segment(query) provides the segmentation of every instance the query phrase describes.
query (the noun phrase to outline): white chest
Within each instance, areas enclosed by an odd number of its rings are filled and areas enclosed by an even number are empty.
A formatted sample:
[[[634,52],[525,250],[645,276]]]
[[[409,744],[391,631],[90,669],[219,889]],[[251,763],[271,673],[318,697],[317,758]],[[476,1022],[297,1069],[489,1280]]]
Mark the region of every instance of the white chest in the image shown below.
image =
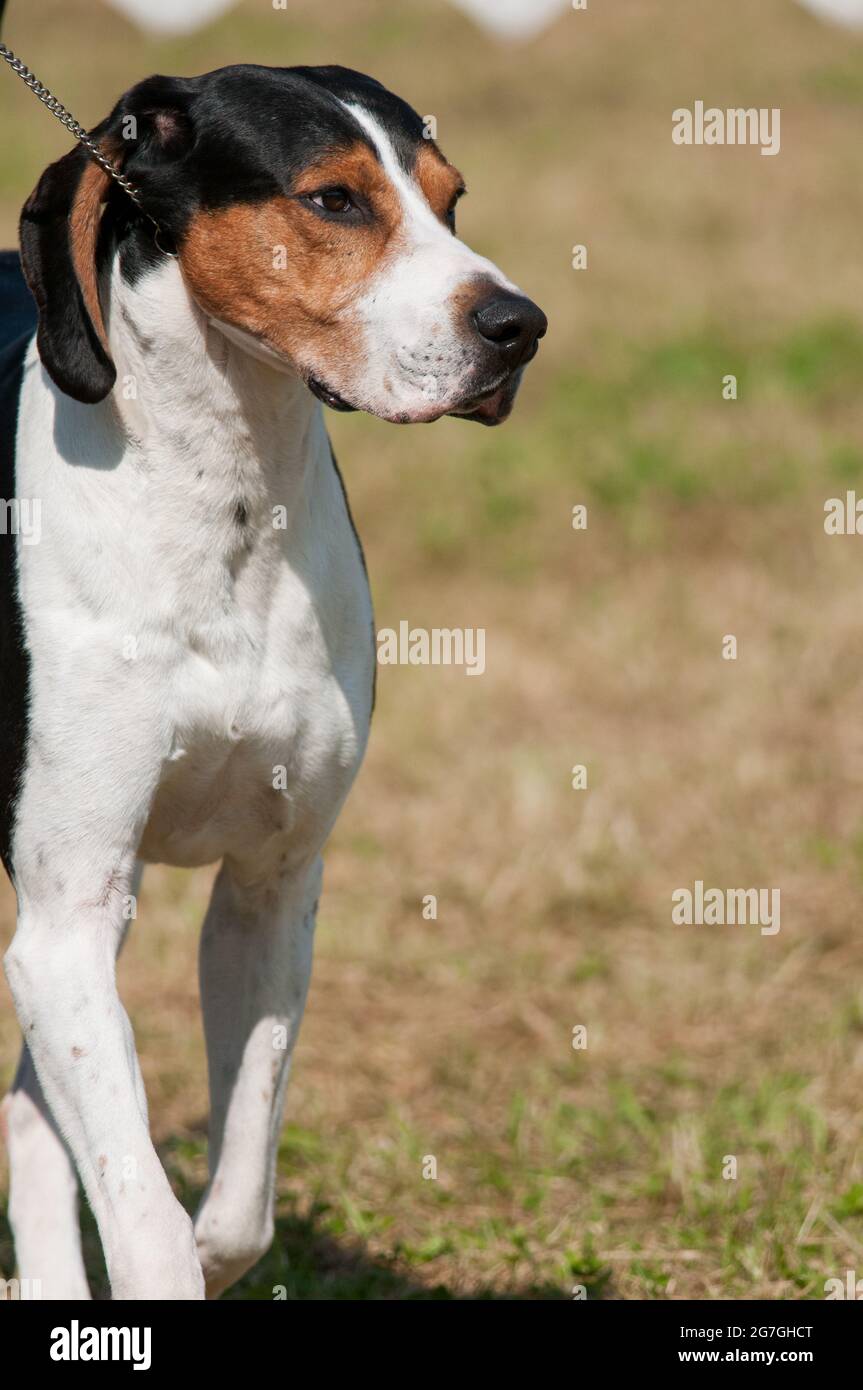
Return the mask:
[[[21,551],[21,584],[30,641],[34,711],[50,743],[74,708],[83,738],[72,760],[86,790],[88,765],[107,733],[148,790],[139,851],[148,860],[192,867],[230,855],[264,872],[292,855],[303,859],[321,849],[363,756],[370,720],[374,664],[371,605],[363,563],[317,404],[303,390],[300,419],[268,415],[264,405],[238,428],[225,428],[236,402],[221,400],[213,384],[154,430],[124,444],[111,405],[86,408],[50,392],[36,367],[25,388],[21,456],[26,462],[25,493],[43,498],[42,542]]]
[[[345,645],[328,612],[289,570],[282,571],[268,600],[251,614],[241,605],[226,614],[208,637],[176,651],[166,692],[172,743],[162,762],[158,788],[142,844],[142,857],[183,864],[206,863],[227,853],[239,858],[305,853],[320,848],[346,795],[364,752],[370,714],[373,656],[370,607],[360,571],[353,602],[355,642]]]

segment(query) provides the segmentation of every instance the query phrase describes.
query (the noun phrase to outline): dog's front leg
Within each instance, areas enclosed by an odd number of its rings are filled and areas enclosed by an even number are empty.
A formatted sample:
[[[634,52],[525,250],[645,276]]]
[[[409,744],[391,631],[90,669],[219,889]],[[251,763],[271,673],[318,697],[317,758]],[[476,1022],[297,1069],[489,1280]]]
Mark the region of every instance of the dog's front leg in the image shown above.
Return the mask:
[[[78,1180],[70,1154],[57,1130],[38,1081],[28,1047],[24,1046],[13,1084],[0,1109],[9,1158],[9,1219],[14,1237],[17,1270],[22,1286],[30,1289],[32,1296],[50,1300],[87,1300],[90,1295],[82,1256],[78,1212]]]
[[[93,759],[86,791],[93,809],[75,816],[57,792],[57,778],[68,791],[74,784],[59,775],[64,747],[45,738],[31,761],[22,794],[14,846],[14,869],[19,911],[17,930],[4,962],[18,1017],[44,1097],[71,1152],[98,1225],[114,1299],[190,1299],[203,1297],[203,1281],[190,1220],[174,1196],[149,1137],[145,1095],[129,1021],[116,990],[115,959],[124,929],[123,905],[134,886],[135,848],[151,790],[144,769],[130,769],[128,732],[122,749],[102,748],[100,760]],[[126,768],[129,793],[116,769]]]
[[[249,1269],[267,1250],[273,1238],[273,1209],[277,1151],[290,1060],[304,1008],[311,970],[314,924],[321,877],[320,861],[264,887],[250,887],[226,862],[217,879],[201,938],[200,977],[208,1057],[211,1103],[209,1150],[210,1181],[196,1219],[195,1229],[209,1297],[215,1297]]]
[[[12,1087],[0,1106],[0,1128],[5,1134],[9,1160],[9,1220],[13,1231],[17,1272],[23,1286],[34,1292],[33,1296],[48,1300],[88,1300],[90,1296],[81,1248],[78,1206],[79,1181],[71,1155],[59,1132],[43,1094],[29,1049],[25,1042]],[[138,864],[132,890],[137,895],[143,866]]]

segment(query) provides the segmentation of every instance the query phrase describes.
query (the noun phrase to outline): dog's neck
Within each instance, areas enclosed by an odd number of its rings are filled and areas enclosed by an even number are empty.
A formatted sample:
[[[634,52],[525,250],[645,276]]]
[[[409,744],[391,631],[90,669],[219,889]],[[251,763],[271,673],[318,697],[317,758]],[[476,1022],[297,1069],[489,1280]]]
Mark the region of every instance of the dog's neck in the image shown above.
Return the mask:
[[[126,431],[152,464],[198,473],[204,460],[215,481],[253,493],[262,504],[291,506],[310,483],[315,467],[328,451],[321,407],[298,375],[228,327],[208,318],[190,296],[177,261],[167,258],[131,285],[123,276],[115,256],[105,296],[109,343],[118,376],[112,398]]]

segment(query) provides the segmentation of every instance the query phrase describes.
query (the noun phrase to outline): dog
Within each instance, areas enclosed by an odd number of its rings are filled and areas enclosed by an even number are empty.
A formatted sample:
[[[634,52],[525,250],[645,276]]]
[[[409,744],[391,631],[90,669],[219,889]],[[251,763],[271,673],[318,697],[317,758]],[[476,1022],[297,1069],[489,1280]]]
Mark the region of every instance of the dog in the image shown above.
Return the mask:
[[[323,848],[364,755],[372,710],[376,653],[366,568],[321,410],[363,410],[391,423],[430,422],[448,414],[492,426],[505,420],[547,324],[541,309],[455,235],[456,206],[466,187],[411,107],[371,78],[341,67],[270,68],[243,64],[189,79],[152,76],[127,92],[91,136],[138,190],[146,216],[80,145],[46,169],[20,217],[21,264],[8,252],[2,262],[2,296],[15,334],[0,361],[2,492],[7,514],[30,519],[0,538],[0,855],[16,890],[19,923],[3,962],[25,1044],[3,1112],[11,1169],[10,1210],[20,1277],[41,1281],[43,1298],[87,1299],[77,1215],[79,1178],[97,1222],[114,1300],[215,1298],[261,1257],[272,1241],[276,1152],[288,1071],[308,989]],[[209,1181],[194,1223],[175,1197],[149,1136],[147,1104],[130,1024],[116,990],[115,964],[146,862],[191,867],[220,862],[199,951],[210,1090]]]

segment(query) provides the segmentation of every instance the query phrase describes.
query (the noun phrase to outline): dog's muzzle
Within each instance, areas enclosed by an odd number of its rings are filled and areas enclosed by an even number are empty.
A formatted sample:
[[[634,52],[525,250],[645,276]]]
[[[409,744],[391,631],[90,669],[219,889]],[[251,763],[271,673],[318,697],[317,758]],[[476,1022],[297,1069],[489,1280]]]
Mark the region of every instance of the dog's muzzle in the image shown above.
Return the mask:
[[[524,369],[537,353],[540,339],[546,334],[548,324],[546,316],[536,304],[525,296],[497,289],[470,311],[473,341],[480,341],[480,358],[474,380],[480,386],[471,388],[469,398],[450,411],[451,415],[491,426],[503,423],[511,412]]]

